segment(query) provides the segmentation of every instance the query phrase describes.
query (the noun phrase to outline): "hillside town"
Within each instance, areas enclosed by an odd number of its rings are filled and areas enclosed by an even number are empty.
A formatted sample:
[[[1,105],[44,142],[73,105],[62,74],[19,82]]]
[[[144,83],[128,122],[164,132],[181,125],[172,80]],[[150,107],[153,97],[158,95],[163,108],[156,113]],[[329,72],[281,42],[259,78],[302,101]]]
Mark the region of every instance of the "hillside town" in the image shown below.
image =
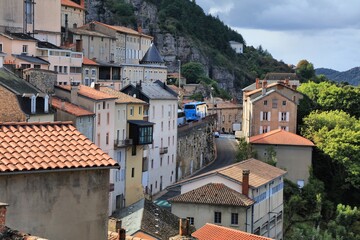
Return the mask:
[[[189,83],[182,73],[181,60],[175,59],[176,71],[170,71],[153,38],[139,25],[137,29],[95,21],[86,21],[87,0],[2,0],[0,6],[0,240],[73,239],[115,240],[246,239],[253,240],[284,239],[286,210],[284,187],[288,182],[300,191],[310,182],[314,142],[298,134],[298,106],[305,95],[297,90],[301,85],[300,78],[294,73],[268,72],[264,78],[257,78],[249,85],[243,88],[241,98],[225,99],[214,95],[214,88],[205,88],[199,84]],[[235,54],[243,54],[245,46],[237,41],[228,41]],[[243,159],[238,158],[242,143],[252,149]],[[193,100],[192,95],[203,91],[203,101]]]

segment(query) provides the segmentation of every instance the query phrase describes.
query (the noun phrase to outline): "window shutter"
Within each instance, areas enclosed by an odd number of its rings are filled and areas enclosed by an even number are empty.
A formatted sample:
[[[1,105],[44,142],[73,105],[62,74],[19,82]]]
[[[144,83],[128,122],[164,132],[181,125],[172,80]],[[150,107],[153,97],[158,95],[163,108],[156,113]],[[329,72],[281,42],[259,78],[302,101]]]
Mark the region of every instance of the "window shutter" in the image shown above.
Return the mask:
[[[263,132],[263,128],[264,127],[260,126],[260,134],[264,133]]]
[[[286,121],[289,122],[289,112],[286,112]]]
[[[268,112],[268,121],[271,121],[271,112]]]
[[[289,131],[289,127],[287,125],[286,127],[286,131]]]
[[[281,112],[279,112],[278,115],[278,121],[281,121]]]
[[[260,121],[263,121],[263,111],[261,111],[260,114]]]
[[[270,132],[270,126],[267,126],[267,132]]]

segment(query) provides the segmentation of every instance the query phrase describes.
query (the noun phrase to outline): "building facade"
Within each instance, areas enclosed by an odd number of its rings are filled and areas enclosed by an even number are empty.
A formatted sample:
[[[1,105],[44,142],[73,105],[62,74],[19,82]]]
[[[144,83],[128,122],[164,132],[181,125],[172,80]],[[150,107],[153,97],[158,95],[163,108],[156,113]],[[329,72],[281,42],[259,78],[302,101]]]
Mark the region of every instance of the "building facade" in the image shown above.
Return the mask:
[[[294,89],[282,83],[275,83],[268,85],[265,79],[262,83],[262,87],[251,91],[245,91],[243,98],[243,115],[242,128],[244,136],[247,140],[252,136],[268,132],[277,129],[282,129],[291,132],[296,133],[297,121],[297,106],[303,95]]]

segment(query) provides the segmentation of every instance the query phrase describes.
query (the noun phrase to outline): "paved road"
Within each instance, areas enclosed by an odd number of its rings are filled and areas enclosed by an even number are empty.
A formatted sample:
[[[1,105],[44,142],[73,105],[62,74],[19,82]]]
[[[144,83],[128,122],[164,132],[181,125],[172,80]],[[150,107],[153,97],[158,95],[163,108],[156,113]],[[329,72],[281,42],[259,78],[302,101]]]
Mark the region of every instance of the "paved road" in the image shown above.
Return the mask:
[[[194,176],[202,174],[219,168],[227,166],[233,163],[235,159],[236,155],[237,143],[234,137],[234,135],[220,135],[220,137],[215,139],[216,146],[217,150],[217,157],[215,161],[207,166],[201,170],[195,173]]]
[[[233,163],[236,155],[237,143],[233,135],[220,135],[220,137],[215,139],[216,146],[217,150],[217,158],[211,163],[200,171],[196,172],[193,176],[196,176],[219,168],[224,167]],[[170,211],[170,206],[166,200],[170,198],[174,197],[180,194],[180,186],[176,186],[178,187],[168,188],[166,193],[161,196],[154,201],[160,206]]]

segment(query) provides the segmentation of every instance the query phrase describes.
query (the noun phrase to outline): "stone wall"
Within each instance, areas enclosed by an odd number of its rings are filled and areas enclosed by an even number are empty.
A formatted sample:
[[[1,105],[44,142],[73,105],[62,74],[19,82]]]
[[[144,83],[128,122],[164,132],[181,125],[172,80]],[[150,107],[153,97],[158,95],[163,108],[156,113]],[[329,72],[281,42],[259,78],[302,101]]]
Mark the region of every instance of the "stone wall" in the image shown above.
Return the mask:
[[[50,94],[54,94],[54,86],[56,82],[57,78],[57,74],[53,71],[37,69],[31,69],[24,71],[24,77],[28,82],[36,87],[43,92]]]
[[[215,121],[215,117],[211,115],[197,122],[192,122],[186,125],[182,126],[178,128],[177,158],[177,169],[176,174],[177,180],[187,177],[208,164],[215,159],[215,152],[213,130]]]

